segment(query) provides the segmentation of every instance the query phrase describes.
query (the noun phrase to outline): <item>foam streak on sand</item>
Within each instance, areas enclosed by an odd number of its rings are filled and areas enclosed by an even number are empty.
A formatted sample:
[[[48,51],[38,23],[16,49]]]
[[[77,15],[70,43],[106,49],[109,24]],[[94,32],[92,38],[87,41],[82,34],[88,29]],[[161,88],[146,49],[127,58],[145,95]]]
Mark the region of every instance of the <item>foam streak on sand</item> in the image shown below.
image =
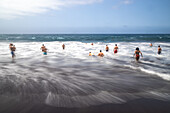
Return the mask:
[[[126,42],[117,42],[119,49],[117,54],[113,54],[113,48],[115,43],[104,43],[105,42],[95,43],[92,47],[89,43],[75,42],[70,42],[68,41],[63,43],[66,45],[66,49],[62,51],[62,42],[15,42],[16,49],[16,59],[12,60],[10,55],[9,46],[8,48],[9,42],[0,42],[0,81],[0,98],[6,97],[5,103],[12,101],[29,102],[34,103],[44,103],[51,106],[62,107],[84,107],[111,103],[120,104],[128,102],[130,100],[141,98],[147,98],[147,97],[159,99],[170,100],[169,96],[170,92],[169,88],[170,86],[170,48],[170,43],[161,43],[163,50],[162,55],[157,55],[157,47],[160,43],[154,43],[154,47],[149,47],[149,43]],[[132,56],[136,47],[139,47],[145,58],[141,58],[139,62],[136,62]],[[88,54],[90,51],[96,55],[98,54],[99,50],[103,50],[105,55],[103,58],[95,57],[89,57]],[[44,57],[40,49],[42,43],[48,48],[48,55]],[[105,52],[105,45],[107,44],[111,50],[109,52]],[[152,92],[156,92],[162,97],[156,96]]]

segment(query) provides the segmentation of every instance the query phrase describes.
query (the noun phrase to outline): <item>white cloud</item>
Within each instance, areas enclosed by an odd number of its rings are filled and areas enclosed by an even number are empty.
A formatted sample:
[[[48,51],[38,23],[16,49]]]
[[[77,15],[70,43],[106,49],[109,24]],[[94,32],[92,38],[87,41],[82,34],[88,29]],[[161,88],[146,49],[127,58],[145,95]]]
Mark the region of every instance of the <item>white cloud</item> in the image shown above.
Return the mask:
[[[123,0],[122,3],[124,4],[128,4],[126,5],[133,3],[133,1],[131,0]]]
[[[67,7],[71,5],[83,5],[95,3],[103,1],[101,0],[0,0],[0,18],[7,19],[15,18],[18,17],[26,15],[30,15],[42,13],[46,12],[50,10],[58,10],[64,7]]]
[[[128,5],[133,3],[133,0],[119,0],[119,1],[115,6],[114,4],[113,9],[117,9],[121,7],[123,5]]]

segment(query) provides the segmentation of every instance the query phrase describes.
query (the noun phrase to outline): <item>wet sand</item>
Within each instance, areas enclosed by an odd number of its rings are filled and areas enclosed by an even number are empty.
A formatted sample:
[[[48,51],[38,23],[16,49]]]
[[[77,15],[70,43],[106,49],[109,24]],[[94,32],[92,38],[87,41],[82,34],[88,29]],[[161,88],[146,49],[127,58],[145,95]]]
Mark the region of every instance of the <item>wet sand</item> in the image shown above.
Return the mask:
[[[169,113],[170,111],[170,101],[163,101],[151,99],[136,99],[138,100],[129,101],[128,103],[122,104],[109,104],[97,106],[80,108],[68,108],[54,107],[42,104],[35,104],[21,103],[23,104],[12,102],[7,106],[3,106],[2,102],[0,102],[0,113]]]
[[[94,69],[93,67],[95,64],[91,66],[85,66],[79,65],[71,66],[66,66],[55,68],[45,67],[48,71],[53,73],[58,72],[57,78],[50,79],[52,76],[41,73],[39,77],[37,71],[33,68],[24,68],[29,70],[29,72],[34,73],[30,76],[24,77],[26,75],[21,75],[17,76],[13,75],[7,75],[4,77],[0,77],[1,81],[0,86],[1,90],[0,103],[0,113],[169,113],[170,111],[169,89],[170,83],[156,76],[147,74],[139,71],[130,70],[129,68],[115,67],[110,68],[99,65]],[[91,75],[86,73],[82,73],[83,71],[88,72],[95,72],[96,74]],[[108,73],[106,75],[102,75],[104,71]],[[44,86],[43,81],[46,81],[46,86]],[[23,67],[22,65],[19,66]]]

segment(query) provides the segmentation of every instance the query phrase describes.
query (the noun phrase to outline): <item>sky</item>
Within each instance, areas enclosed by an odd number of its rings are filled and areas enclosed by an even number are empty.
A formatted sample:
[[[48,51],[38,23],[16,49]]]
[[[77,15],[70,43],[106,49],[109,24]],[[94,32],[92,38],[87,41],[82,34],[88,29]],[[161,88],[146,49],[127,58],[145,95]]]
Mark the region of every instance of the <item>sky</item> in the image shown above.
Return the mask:
[[[158,33],[170,33],[170,0],[0,0],[0,34],[61,34],[79,34],[84,33],[107,34],[129,34],[131,33],[136,34],[145,33],[149,34]]]

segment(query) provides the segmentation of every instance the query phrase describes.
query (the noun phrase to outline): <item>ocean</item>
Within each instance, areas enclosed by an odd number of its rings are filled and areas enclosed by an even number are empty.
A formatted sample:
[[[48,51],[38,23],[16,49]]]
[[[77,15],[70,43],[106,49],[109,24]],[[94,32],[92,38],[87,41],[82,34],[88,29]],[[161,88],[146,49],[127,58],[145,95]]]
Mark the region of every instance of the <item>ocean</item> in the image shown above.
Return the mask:
[[[170,42],[170,34],[0,34],[0,41],[5,41],[22,42],[44,42],[61,41],[59,42],[66,41],[71,41],[88,42],[98,42],[111,43],[118,42]]]
[[[77,113],[106,113],[108,108],[110,112],[125,113],[161,113],[163,109],[166,113],[170,112],[169,107],[164,107],[170,104],[170,34],[1,34],[0,39],[0,113],[53,113],[57,112],[70,113],[74,112]],[[136,48],[138,46],[143,55],[138,62],[134,59],[133,55]],[[9,43],[13,43],[16,47],[16,58],[12,59],[9,48]],[[46,57],[40,49],[42,44],[44,44],[48,50]],[[114,54],[113,49],[116,43],[119,48],[117,54]],[[97,55],[101,49],[105,56],[102,58],[97,56]],[[162,53],[158,56],[157,51],[159,44],[162,49]],[[132,107],[125,107],[126,112],[120,109],[127,104]],[[109,52],[104,51],[107,44],[109,47]],[[139,102],[142,98],[145,103],[141,105]],[[90,51],[96,56],[88,56]],[[65,50],[62,49],[62,44],[65,44]],[[144,106],[151,101],[147,100],[153,100],[148,106]],[[150,43],[152,43],[153,47],[149,47]],[[155,101],[158,101],[159,107],[157,105]],[[92,47],[91,43],[95,44]],[[151,104],[154,109],[151,109]],[[137,103],[130,103],[134,101]],[[114,106],[120,106],[120,108]]]

